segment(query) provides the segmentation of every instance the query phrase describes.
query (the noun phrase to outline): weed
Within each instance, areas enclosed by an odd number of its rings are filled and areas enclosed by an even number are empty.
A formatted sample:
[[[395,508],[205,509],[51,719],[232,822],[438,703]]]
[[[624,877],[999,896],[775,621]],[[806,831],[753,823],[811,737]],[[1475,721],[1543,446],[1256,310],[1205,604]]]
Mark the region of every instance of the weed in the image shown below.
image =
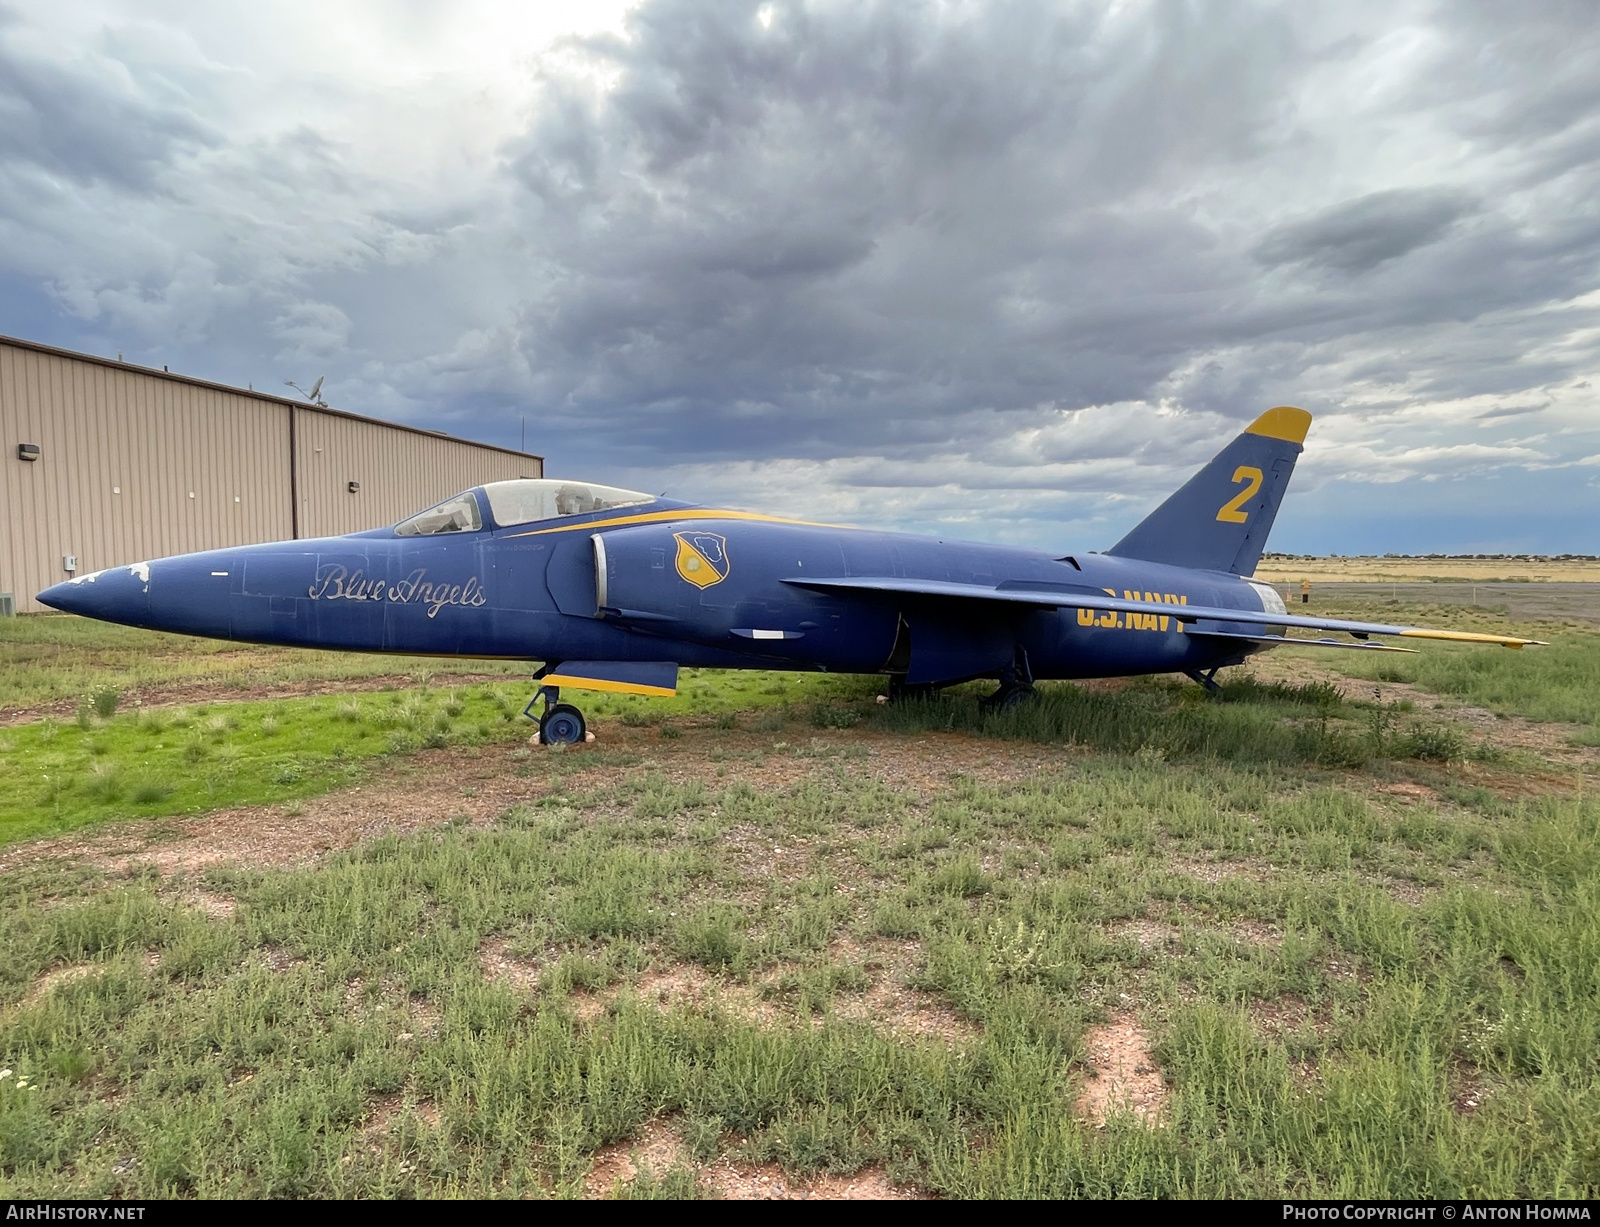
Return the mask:
[[[788,714],[781,710],[769,710],[761,713],[751,722],[750,727],[752,731],[758,734],[768,734],[780,732],[788,726]]]
[[[103,720],[109,720],[115,713],[121,701],[121,691],[114,686],[107,685],[99,688],[94,691],[91,698],[95,713]]]
[[[674,952],[680,957],[716,968],[729,967],[739,960],[747,945],[743,919],[735,908],[725,904],[713,904],[704,906],[677,920],[672,929],[671,942]]]
[[[976,860],[969,856],[961,856],[944,862],[931,878],[931,888],[938,893],[968,898],[986,893],[992,886],[992,882],[984,873]]]
[[[818,703],[812,705],[809,714],[810,722],[817,727],[831,729],[845,729],[853,727],[862,721],[862,713],[855,707],[834,703],[830,704]]]
[[[1439,724],[1419,725],[1408,728],[1398,739],[1394,749],[1398,757],[1446,762],[1464,759],[1467,755],[1467,739],[1456,729]]]
[[[80,790],[87,798],[103,803],[113,803],[120,799],[124,791],[124,785],[118,765],[102,761],[96,761],[91,765],[88,778]]]

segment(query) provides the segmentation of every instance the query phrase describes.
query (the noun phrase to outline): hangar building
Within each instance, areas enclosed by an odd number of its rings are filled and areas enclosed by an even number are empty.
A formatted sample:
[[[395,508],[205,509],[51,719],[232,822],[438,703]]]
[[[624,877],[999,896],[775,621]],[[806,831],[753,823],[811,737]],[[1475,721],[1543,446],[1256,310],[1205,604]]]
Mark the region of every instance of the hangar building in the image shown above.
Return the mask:
[[[34,594],[68,577],[155,557],[257,542],[342,534],[391,524],[460,490],[490,481],[543,475],[543,458],[284,398],[0,336],[0,594],[11,594],[16,612],[41,611]]]

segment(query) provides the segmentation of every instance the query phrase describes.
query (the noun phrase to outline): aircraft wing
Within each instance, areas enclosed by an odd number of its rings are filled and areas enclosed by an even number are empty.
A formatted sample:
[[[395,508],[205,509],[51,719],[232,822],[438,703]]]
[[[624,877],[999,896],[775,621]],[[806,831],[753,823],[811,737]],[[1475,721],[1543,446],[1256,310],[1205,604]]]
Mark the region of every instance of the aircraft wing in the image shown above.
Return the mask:
[[[1358,638],[1377,635],[1497,645],[1515,649],[1530,645],[1543,645],[1543,641],[1500,635],[1353,621],[1271,612],[1130,600],[1095,592],[1036,587],[994,587],[946,581],[876,577],[850,577],[823,579],[791,577],[782,582],[824,592],[897,595],[994,602],[1048,608],[1085,608],[1105,611],[1147,613],[1172,617],[1202,633],[1212,633],[1301,646],[1330,646],[1338,641],[1291,639],[1279,636],[1242,636],[1219,627],[1213,630],[1201,624],[1214,622],[1346,632]]]

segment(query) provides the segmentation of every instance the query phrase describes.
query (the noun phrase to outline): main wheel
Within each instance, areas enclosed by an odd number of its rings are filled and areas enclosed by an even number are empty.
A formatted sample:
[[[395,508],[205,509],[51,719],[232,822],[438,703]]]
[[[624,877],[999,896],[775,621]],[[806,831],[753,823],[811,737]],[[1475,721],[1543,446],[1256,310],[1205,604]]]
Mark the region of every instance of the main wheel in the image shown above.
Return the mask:
[[[989,712],[999,712],[1008,710],[1034,697],[1036,692],[1031,685],[1015,684],[1003,685],[996,692],[980,700],[980,709]]]
[[[540,741],[546,745],[564,745],[581,743],[585,740],[586,726],[581,712],[575,707],[568,704],[555,704],[540,720]]]

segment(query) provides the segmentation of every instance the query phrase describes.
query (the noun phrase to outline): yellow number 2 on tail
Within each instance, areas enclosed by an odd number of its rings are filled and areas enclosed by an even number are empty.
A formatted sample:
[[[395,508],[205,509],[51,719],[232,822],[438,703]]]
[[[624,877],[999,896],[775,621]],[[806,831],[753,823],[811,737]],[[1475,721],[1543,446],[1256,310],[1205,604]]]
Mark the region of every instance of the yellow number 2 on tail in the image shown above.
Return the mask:
[[[1249,513],[1241,509],[1259,490],[1263,481],[1263,475],[1260,469],[1248,466],[1241,466],[1235,470],[1232,479],[1233,484],[1248,482],[1246,488],[1224,505],[1217,514],[1216,520],[1221,522],[1245,523]]]

